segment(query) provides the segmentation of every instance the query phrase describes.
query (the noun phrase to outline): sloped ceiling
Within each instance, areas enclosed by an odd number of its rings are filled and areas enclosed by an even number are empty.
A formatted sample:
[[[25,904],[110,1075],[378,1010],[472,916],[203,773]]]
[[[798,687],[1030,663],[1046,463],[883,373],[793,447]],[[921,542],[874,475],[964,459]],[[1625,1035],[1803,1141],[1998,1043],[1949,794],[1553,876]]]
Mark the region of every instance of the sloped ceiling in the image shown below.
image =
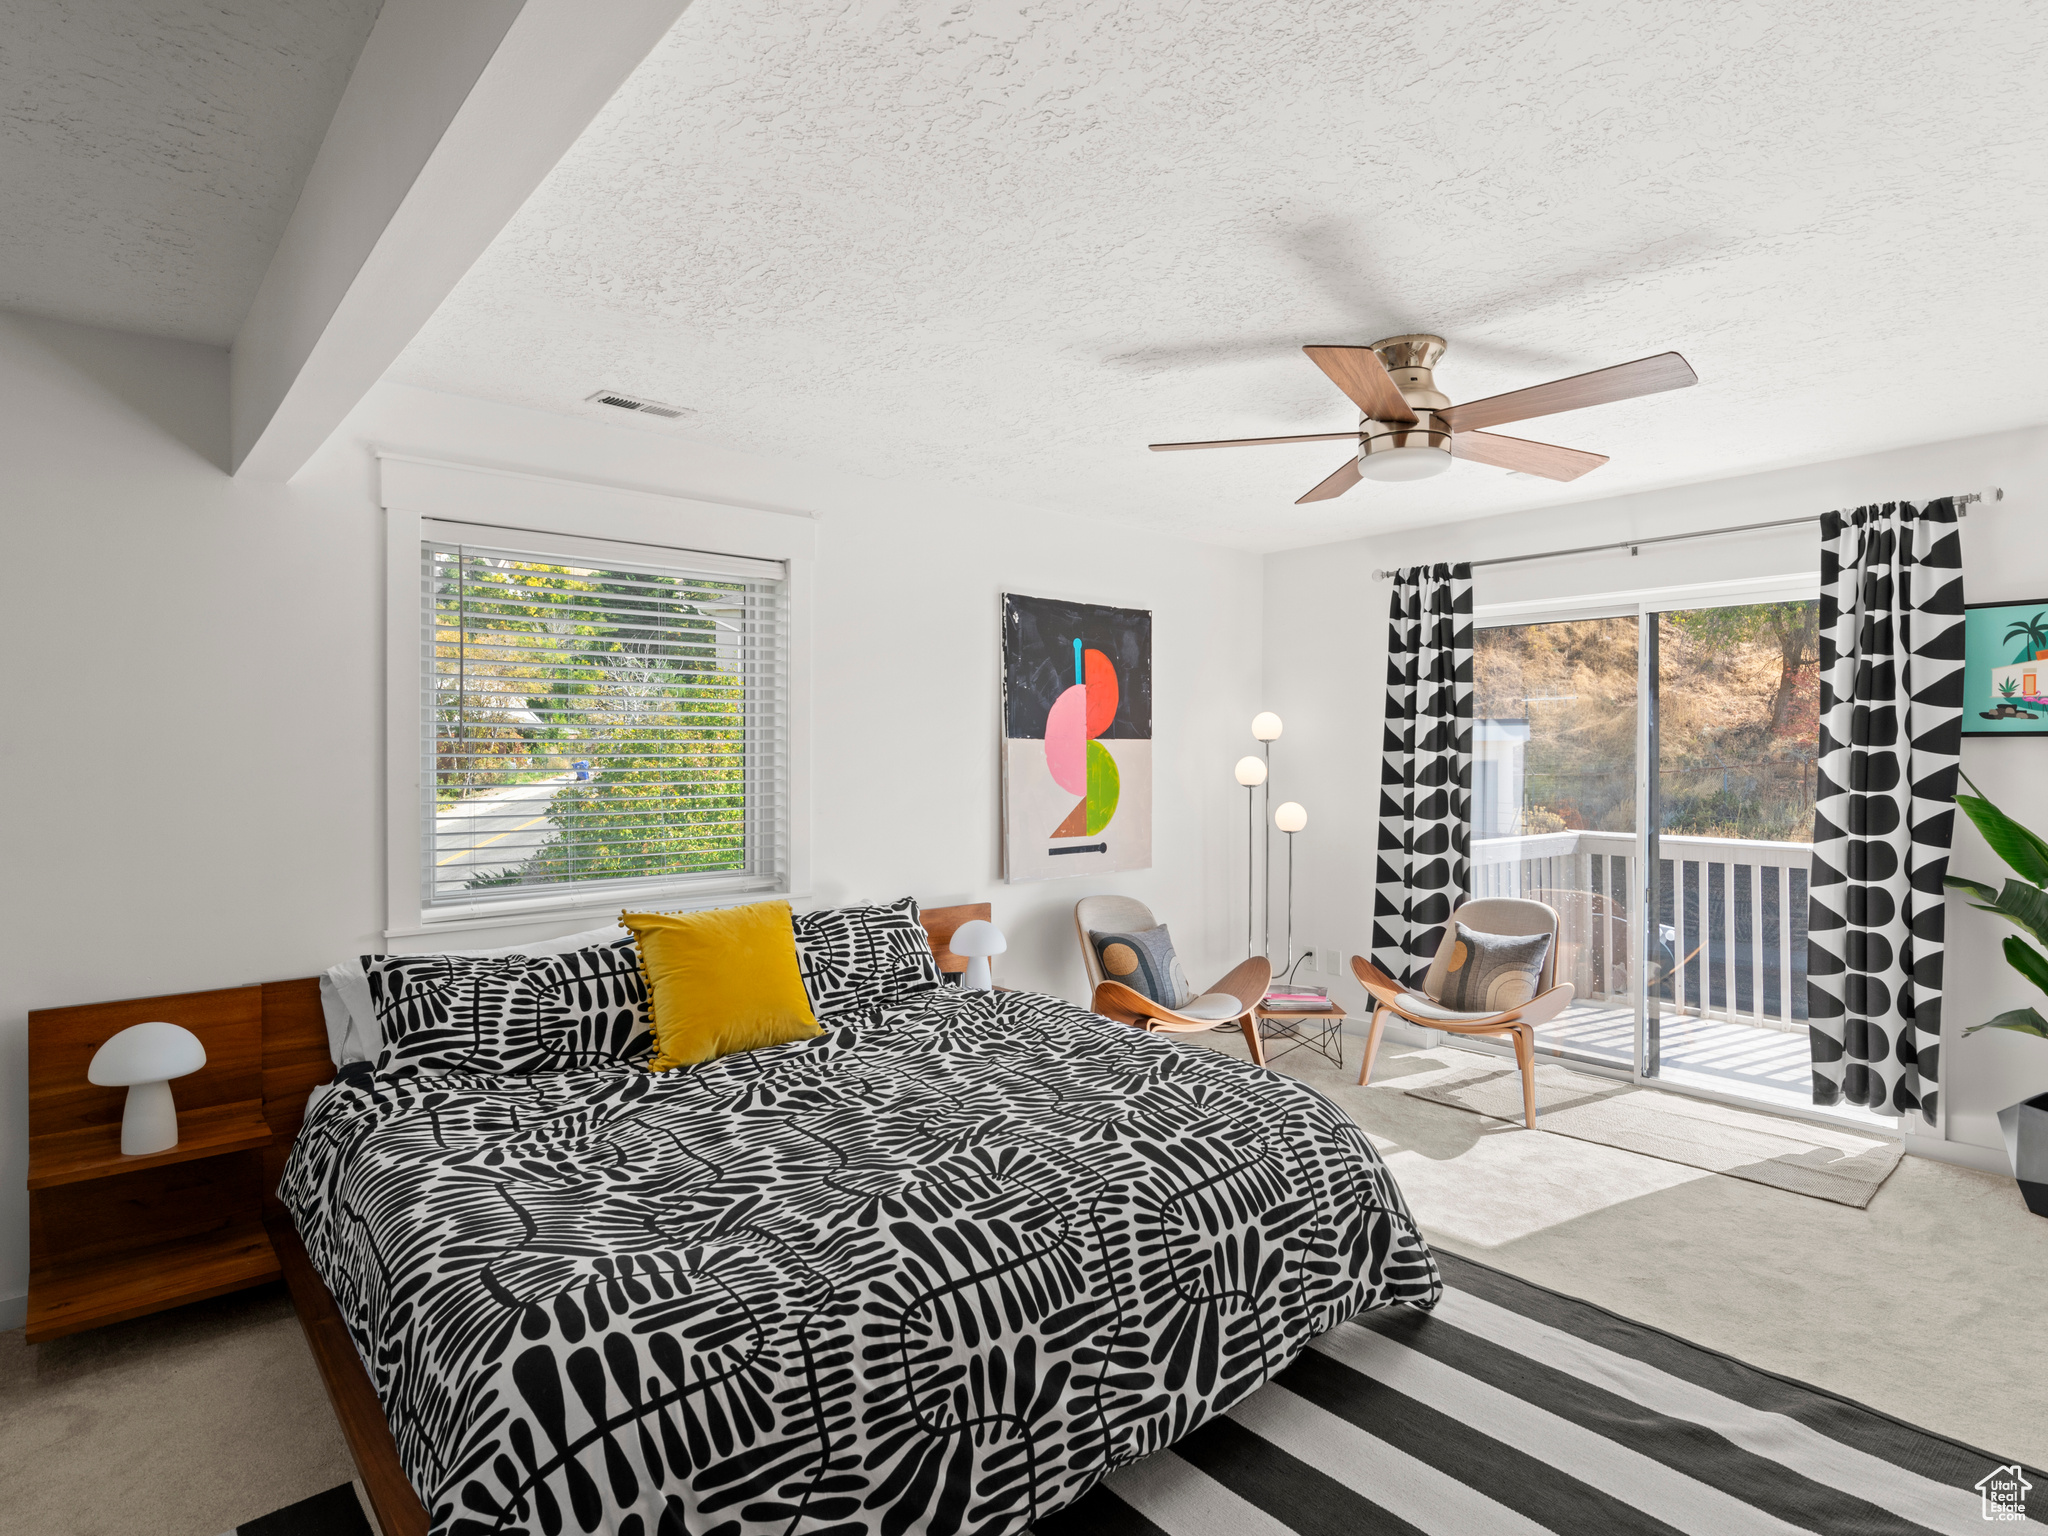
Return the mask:
[[[381,0],[254,0],[238,4],[180,0],[7,0],[0,16],[0,306],[71,321],[225,346],[249,307],[378,10]]]
[[[472,272],[393,371],[413,384],[570,413],[597,387],[632,389],[694,412],[665,431],[766,454],[787,455],[1253,548],[1273,549],[1975,433],[2047,419],[2048,177],[2048,8],[2007,0],[1930,10],[1889,0],[1798,5],[1436,0],[978,4],[699,0]],[[1700,387],[1503,429],[1613,455],[1612,464],[1567,487],[1463,463],[1430,483],[1360,487],[1330,504],[1290,504],[1343,459],[1342,443],[1153,456],[1148,440],[1345,430],[1356,414],[1297,349],[1425,329],[1450,338],[1438,383],[1460,401],[1673,348],[1691,359]]]

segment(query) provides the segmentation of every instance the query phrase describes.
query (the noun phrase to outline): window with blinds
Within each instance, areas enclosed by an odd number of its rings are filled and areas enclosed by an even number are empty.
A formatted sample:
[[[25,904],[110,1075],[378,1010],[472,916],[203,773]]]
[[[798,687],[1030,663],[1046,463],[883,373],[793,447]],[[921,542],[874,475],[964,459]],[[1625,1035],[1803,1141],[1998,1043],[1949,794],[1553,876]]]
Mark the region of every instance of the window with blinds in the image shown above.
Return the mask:
[[[543,550],[512,548],[514,534],[431,524],[421,550],[424,881],[428,909],[501,905],[596,892],[628,899],[640,888],[772,889],[782,883],[786,854],[787,582],[782,563],[534,537]],[[471,542],[476,535],[503,536],[507,544]]]

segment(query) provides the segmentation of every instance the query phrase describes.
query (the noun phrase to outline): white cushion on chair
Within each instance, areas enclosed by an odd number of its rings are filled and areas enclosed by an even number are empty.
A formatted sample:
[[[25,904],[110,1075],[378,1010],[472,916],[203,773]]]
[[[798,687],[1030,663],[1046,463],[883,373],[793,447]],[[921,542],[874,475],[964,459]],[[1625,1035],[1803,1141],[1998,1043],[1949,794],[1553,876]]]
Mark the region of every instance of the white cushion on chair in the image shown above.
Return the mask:
[[[1173,1010],[1178,1014],[1191,1018],[1224,1022],[1236,1019],[1246,1011],[1239,999],[1229,993],[1213,992],[1200,995],[1184,1006]]]
[[[1499,1017],[1499,1012],[1463,1012],[1449,1009],[1420,993],[1404,991],[1399,1000],[1401,1011],[1420,1018],[1428,1018],[1450,1023],[1469,1023]]]

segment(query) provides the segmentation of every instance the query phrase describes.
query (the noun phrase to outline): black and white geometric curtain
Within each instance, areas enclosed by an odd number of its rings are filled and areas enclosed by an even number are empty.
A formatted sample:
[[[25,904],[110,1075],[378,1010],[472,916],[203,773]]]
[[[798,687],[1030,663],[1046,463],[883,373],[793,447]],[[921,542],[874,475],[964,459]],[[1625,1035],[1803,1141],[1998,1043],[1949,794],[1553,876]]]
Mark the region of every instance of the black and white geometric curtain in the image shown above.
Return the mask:
[[[1407,986],[1419,988],[1454,907],[1470,890],[1470,801],[1473,717],[1472,589],[1469,564],[1411,567],[1396,573],[1391,605],[1371,960],[1383,971]]]
[[[1921,506],[1902,502],[1828,514],[1822,521],[1819,773],[1812,849],[1808,965],[1814,1103],[1846,1102],[1901,1116],[1916,1110],[1929,1125],[1937,1125],[1944,930],[1943,886],[1952,836],[1960,741],[1964,621],[1960,542],[1955,503],[1947,497]]]

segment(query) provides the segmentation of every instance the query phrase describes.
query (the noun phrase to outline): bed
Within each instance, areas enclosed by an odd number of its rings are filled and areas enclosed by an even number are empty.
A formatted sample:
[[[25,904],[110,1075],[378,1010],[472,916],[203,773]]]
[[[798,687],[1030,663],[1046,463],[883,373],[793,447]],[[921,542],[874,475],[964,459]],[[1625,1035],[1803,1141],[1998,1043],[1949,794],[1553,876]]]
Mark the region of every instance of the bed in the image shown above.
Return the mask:
[[[520,1076],[448,1073],[398,1078],[353,1066],[309,1108],[278,1186],[322,1291],[375,1390],[398,1458],[436,1536],[478,1533],[1018,1532],[1084,1494],[1105,1473],[1168,1445],[1270,1379],[1314,1336],[1371,1307],[1434,1304],[1437,1270],[1387,1170],[1349,1117],[1304,1085],[1216,1052],[1144,1034],[1039,993],[965,993],[947,986],[857,1010],[820,1036],[658,1076],[625,1065]]]

